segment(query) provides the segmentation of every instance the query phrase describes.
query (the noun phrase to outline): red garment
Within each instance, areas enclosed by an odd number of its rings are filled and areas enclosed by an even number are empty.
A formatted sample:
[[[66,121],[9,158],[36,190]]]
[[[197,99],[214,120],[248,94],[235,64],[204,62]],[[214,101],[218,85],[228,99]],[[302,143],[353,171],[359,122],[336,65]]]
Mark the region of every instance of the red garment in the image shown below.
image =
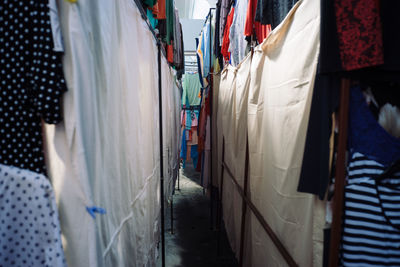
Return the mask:
[[[156,18],[160,20],[161,19],[166,19],[166,0],[158,0],[156,4],[157,8],[156,6],[157,12],[157,16]]]
[[[211,115],[211,96],[210,94],[212,93],[211,90],[212,90],[210,87],[210,90],[209,94],[207,97],[205,101],[205,110],[207,115]]]
[[[198,125],[198,150],[200,154],[203,151],[205,147],[206,129],[206,123],[207,115],[205,102],[203,102],[201,108]]]
[[[257,5],[257,0],[249,0],[248,5],[246,17],[245,28],[244,35],[247,36],[252,36],[253,32],[253,28],[254,28],[257,39],[259,43],[263,42],[264,39],[268,36],[271,31],[271,26],[270,24],[266,25],[262,25],[259,21],[255,21],[255,16]]]
[[[173,57],[174,56],[173,49],[173,44],[172,41],[170,45],[167,45],[167,61],[172,64],[174,62]]]
[[[158,2],[159,2],[158,0],[157,3],[151,8],[154,18],[158,19],[157,18],[159,13],[159,6]]]
[[[256,36],[258,40],[259,43],[262,43],[268,36],[272,30],[271,25],[272,24],[263,25],[259,22],[255,22],[255,28]]]
[[[384,61],[382,31],[378,0],[365,0],[361,1],[357,0],[335,0],[335,7],[337,28],[339,44],[340,55],[342,63],[342,67],[346,70],[352,70],[384,64]]]
[[[230,56],[230,52],[228,52],[230,42],[229,35],[230,31],[230,27],[231,27],[234,15],[234,7],[232,7],[230,12],[227,18],[226,25],[224,30],[223,39],[221,50],[221,53],[226,60],[229,60]]]

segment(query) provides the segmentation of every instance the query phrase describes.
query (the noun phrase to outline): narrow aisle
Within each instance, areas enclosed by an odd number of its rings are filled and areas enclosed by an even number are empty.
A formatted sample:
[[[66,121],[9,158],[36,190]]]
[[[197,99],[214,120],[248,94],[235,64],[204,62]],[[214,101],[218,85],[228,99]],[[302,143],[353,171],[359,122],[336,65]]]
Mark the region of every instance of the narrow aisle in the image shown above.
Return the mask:
[[[217,231],[210,229],[210,199],[205,195],[203,195],[203,189],[199,184],[200,178],[200,174],[193,169],[192,164],[187,164],[186,169],[180,171],[180,190],[175,191],[173,207],[174,223],[174,233],[171,235],[171,226],[170,205],[166,206],[166,267],[178,266],[203,267],[203,266],[234,267],[238,265],[231,249],[224,229],[221,234],[221,256],[217,257]]]

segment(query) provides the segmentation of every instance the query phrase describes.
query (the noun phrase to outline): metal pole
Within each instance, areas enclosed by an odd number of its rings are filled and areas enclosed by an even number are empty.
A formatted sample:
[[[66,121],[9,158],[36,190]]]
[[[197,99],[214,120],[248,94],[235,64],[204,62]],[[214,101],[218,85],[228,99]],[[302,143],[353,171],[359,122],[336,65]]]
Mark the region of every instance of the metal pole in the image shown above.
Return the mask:
[[[172,236],[174,234],[174,230],[173,221],[174,220],[173,213],[173,195],[171,198],[170,208],[170,212],[171,226],[171,232]]]
[[[247,208],[247,204],[244,198],[242,200],[242,211],[241,226],[240,247],[239,262],[239,266],[242,267],[243,265],[244,246],[245,234],[246,216]],[[249,150],[248,139],[246,142],[246,156],[245,163],[244,184],[244,196],[248,197],[247,196],[248,187],[249,181],[248,183],[249,177]]]
[[[213,171],[212,164],[213,160],[212,149],[212,109],[213,101],[212,96],[213,92],[212,85],[212,76],[211,72],[212,66],[212,41],[211,36],[212,36],[211,32],[212,26],[211,28],[212,18],[212,12],[213,8],[210,8],[209,15],[210,23],[209,44],[209,49],[210,49],[209,53],[210,57],[209,62],[210,66],[209,67],[209,88],[208,97],[210,97],[210,140],[210,149],[211,147],[210,156],[210,164],[211,162],[210,171],[210,181],[209,179],[210,187],[210,228],[214,230],[214,217],[214,200],[213,179],[213,174],[212,176]]]
[[[223,208],[223,202],[222,204],[223,198],[223,193],[224,171],[225,167],[223,163],[224,163],[225,155],[225,140],[223,136],[222,149],[222,158],[221,169],[220,190],[219,203],[219,207],[217,213],[217,227],[218,231],[217,240],[217,255],[219,256],[221,255],[220,246],[221,248],[220,242],[221,244],[221,230],[222,226]]]
[[[164,205],[164,171],[163,166],[164,168],[163,161],[163,135],[162,112],[162,93],[161,60],[161,40],[159,39],[157,40],[158,54],[158,85],[159,107],[159,127],[160,149],[160,189],[161,213],[161,235],[162,263],[162,267],[165,267],[165,228]]]
[[[178,178],[177,185],[177,190],[180,191],[180,172],[181,166],[180,168],[180,163],[179,161],[178,172],[178,176],[177,180]]]
[[[342,215],[344,195],[344,191],[346,170],[345,162],[347,138],[348,126],[349,99],[350,81],[347,79],[342,79],[340,93],[339,127],[337,156],[335,182],[335,190],[333,202],[333,214],[331,230],[330,244],[329,267],[338,267],[339,249],[341,234]]]

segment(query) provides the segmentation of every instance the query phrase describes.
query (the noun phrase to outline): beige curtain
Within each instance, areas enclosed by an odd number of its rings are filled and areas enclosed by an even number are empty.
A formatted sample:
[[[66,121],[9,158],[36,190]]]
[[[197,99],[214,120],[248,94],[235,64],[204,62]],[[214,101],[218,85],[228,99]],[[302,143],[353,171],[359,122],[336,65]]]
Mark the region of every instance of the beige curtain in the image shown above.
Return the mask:
[[[159,238],[160,197],[159,192],[160,163],[158,95],[158,67],[156,42],[142,17],[134,1],[79,0],[76,4],[59,0],[61,23],[65,43],[64,70],[69,91],[64,95],[64,120],[59,126],[47,126],[47,138],[49,175],[53,182],[59,209],[65,251],[68,265],[76,267],[101,266],[152,266],[156,265],[157,245]],[[173,74],[163,56],[161,64],[163,89],[164,166],[166,197],[170,196],[173,186],[174,168],[178,163],[177,155],[179,123],[180,94],[174,82]],[[106,214],[96,214],[96,218],[92,218],[85,208],[94,206],[106,209]]]
[[[319,0],[304,0],[297,3],[286,18],[254,52],[253,56],[247,58],[236,68],[229,66],[222,72],[220,85],[217,120],[222,124],[222,129],[218,127],[218,159],[221,160],[221,138],[225,137],[225,160],[235,175],[239,183],[243,183],[246,130],[248,135],[250,155],[250,177],[249,192],[251,199],[296,262],[301,266],[322,266],[324,213],[324,203],[312,195],[296,192],[299,178],[304,148],[319,49],[319,27],[320,23]],[[287,266],[285,261],[255,217],[248,209],[246,221],[245,266]],[[224,220],[232,247],[238,255],[241,208],[241,200],[232,184],[228,182],[229,178],[224,179]]]

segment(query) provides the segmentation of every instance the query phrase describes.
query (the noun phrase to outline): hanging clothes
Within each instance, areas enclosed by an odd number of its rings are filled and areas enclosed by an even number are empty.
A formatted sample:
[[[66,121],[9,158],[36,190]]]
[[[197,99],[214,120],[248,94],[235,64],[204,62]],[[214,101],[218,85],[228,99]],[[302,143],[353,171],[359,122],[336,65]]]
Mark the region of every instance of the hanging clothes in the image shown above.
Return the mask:
[[[174,48],[173,41],[170,42],[172,43],[168,45],[168,44],[166,45],[167,61],[171,64],[173,64],[174,60]]]
[[[151,9],[146,9],[147,15],[147,17],[153,29],[157,29],[156,28],[158,24],[158,20],[155,17]]]
[[[199,79],[198,74],[194,73],[193,74],[189,73],[186,73],[183,78],[182,87],[183,87],[182,100],[182,105],[184,105],[188,107],[192,106],[196,106],[200,105],[201,101],[201,85]]]
[[[264,39],[268,36],[271,31],[271,26],[270,24],[266,25],[262,25],[259,21],[255,21],[255,17],[258,0],[249,0],[248,3],[246,18],[244,35],[249,37],[253,35],[253,30],[259,43],[262,43]]]
[[[175,9],[175,21],[174,26],[175,24],[174,33],[174,52],[173,63],[176,69],[176,70],[180,70],[184,68],[184,54],[183,39],[182,26],[180,22],[178,11],[179,10]]]
[[[202,79],[202,84],[204,87],[207,82],[204,78],[205,76],[203,72],[204,72],[204,48],[203,44],[204,40],[203,36],[205,32],[201,31],[199,38],[196,39],[196,42],[198,42],[197,47],[196,53],[198,61],[199,74],[201,81]]]
[[[225,60],[229,60],[230,58],[230,52],[228,51],[230,44],[230,30],[232,23],[235,11],[234,7],[232,7],[230,12],[227,18],[226,25],[224,29],[223,40],[221,48],[221,52]]]
[[[166,18],[166,0],[157,0],[156,6],[152,7],[158,11],[154,14],[157,14],[156,18],[160,20],[165,20]]]
[[[227,19],[231,9],[231,3],[234,1],[228,0],[218,0],[217,4],[220,8],[219,23],[219,31],[218,42],[219,46],[222,46],[223,42],[224,34],[227,22]]]
[[[338,35],[340,56],[342,64],[343,70],[352,70],[384,64],[382,32],[382,28],[379,11],[379,7],[380,1],[372,0],[367,0],[360,2],[356,0],[334,0],[336,15],[336,22]]]
[[[62,68],[61,55],[53,50],[54,46],[49,12],[48,1],[44,0],[34,1],[1,1],[0,6],[0,18],[1,22],[0,33],[0,60],[1,64],[0,79],[0,163],[11,165],[43,174],[46,173],[42,143],[42,119],[47,123],[56,124],[62,120],[61,109],[61,98],[66,89]]]
[[[400,1],[395,1],[391,2],[385,1],[380,1],[380,16],[383,34],[384,61],[383,65],[348,71],[343,70],[339,46],[339,42],[335,4],[334,0],[321,1],[321,38],[320,53],[318,67],[317,81],[314,90],[314,94],[308,131],[301,176],[299,186],[299,191],[311,193],[318,195],[323,198],[327,190],[327,186],[329,181],[329,150],[330,122],[332,113],[337,107],[340,84],[340,77],[346,77],[354,79],[361,79],[363,83],[370,84],[385,82],[400,82],[400,41],[400,37],[397,33],[400,23],[396,10],[400,9]],[[366,8],[358,15],[360,19],[372,13],[375,5],[371,5]],[[355,29],[359,29],[361,20],[351,21]],[[361,12],[361,6],[357,6],[358,12]],[[371,21],[377,21],[374,14]],[[377,35],[373,31],[368,34]],[[350,61],[355,58],[346,57]],[[379,84],[378,91],[380,86],[383,90],[383,86]],[[367,35],[368,31],[362,33]],[[356,42],[362,42],[361,39]],[[367,27],[372,27],[372,24]]]
[[[235,66],[239,64],[242,61],[246,54],[246,50],[247,42],[245,38],[244,32],[246,17],[248,3],[247,0],[237,0],[236,2],[234,15],[231,26],[229,34],[229,39],[230,41],[228,50],[231,55],[231,64]]]
[[[296,3],[299,0],[258,0],[255,20],[259,22],[264,25],[270,24],[273,29],[279,25],[284,19],[291,9]]]
[[[53,50],[56,52],[64,52],[64,45],[63,40],[60,23],[59,17],[59,13],[57,5],[56,0],[49,0],[50,17],[52,33],[53,41],[53,46],[54,44]]]
[[[175,17],[175,8],[174,1],[172,0],[165,0],[166,2],[166,32],[165,41],[167,44],[171,44],[171,40],[173,40],[174,28],[174,24],[175,20],[174,15]]]
[[[342,20],[342,15],[336,12],[335,0],[328,0],[322,2],[321,46],[319,72],[324,74],[333,73],[337,73],[342,76],[351,77],[355,79],[361,79],[369,81],[381,81],[400,82],[400,50],[396,48],[400,47],[400,37],[397,33],[397,30],[400,25],[400,20],[397,19],[398,15],[396,11],[400,8],[400,2],[396,1],[391,2],[387,1],[380,1],[379,12],[380,18],[378,19],[375,12],[375,3],[362,10],[362,6],[355,6],[351,8],[346,4],[346,10],[355,16],[360,17],[360,20]],[[368,27],[375,29],[372,31],[363,31],[367,38],[379,38],[371,43],[374,54],[370,57],[366,55],[357,55],[358,51],[365,51],[362,49],[357,50],[351,49],[356,53],[354,59],[358,60],[360,56],[366,60],[375,60],[377,65],[380,61],[380,45],[376,44],[382,33],[383,46],[383,52],[384,61],[382,65],[349,71],[344,72],[346,69],[342,66],[349,63],[343,63],[341,53],[351,53],[346,51],[341,52],[340,43],[345,41],[351,35],[344,35],[349,31],[342,31],[347,28],[353,29],[357,32],[364,22],[361,18],[371,16],[371,23]],[[344,28],[340,29],[342,37],[339,36],[339,29],[337,23],[340,20]],[[381,33],[377,32],[379,28],[378,20],[381,20]],[[363,39],[354,39],[354,42],[363,43]],[[354,15],[356,12],[363,12],[359,15]],[[345,44],[350,48],[352,43]],[[347,60],[353,60],[348,55]],[[339,38],[342,38],[341,42]]]
[[[151,8],[152,7],[156,4],[157,0],[141,0],[142,4]]]
[[[219,39],[220,39],[220,23],[221,9],[221,5],[220,7],[221,2],[222,1],[218,0],[216,4],[215,21],[215,32],[213,41],[214,43],[213,49],[213,53],[218,60],[219,60],[222,58],[221,51],[221,47]]]
[[[393,177],[388,177],[381,181],[374,179],[394,162],[400,159],[400,139],[392,136],[384,130],[374,118],[367,105],[360,88],[352,88],[350,93],[349,128],[349,146],[350,158],[348,166],[348,182],[345,188],[345,198],[343,224],[343,230],[340,256],[343,266],[400,266],[400,223],[398,219],[400,215],[399,197],[400,191],[400,173],[394,174]]]
[[[211,62],[212,50],[212,41],[211,24],[208,20],[206,24],[203,28],[201,38],[202,38],[201,47],[203,58],[202,63],[203,61],[203,78],[207,77],[209,74],[211,66],[210,67]]]
[[[340,80],[334,77],[318,74],[316,76],[312,99],[309,122],[307,128],[307,133],[306,142],[303,155],[302,167],[298,187],[298,192],[310,193],[318,195],[321,200],[325,199],[330,179],[330,154],[333,149],[330,143],[332,132],[332,116],[339,104],[339,98]]]
[[[57,205],[51,184],[45,176],[26,170],[0,164],[0,266],[34,266],[65,267],[66,265],[61,239]]]

